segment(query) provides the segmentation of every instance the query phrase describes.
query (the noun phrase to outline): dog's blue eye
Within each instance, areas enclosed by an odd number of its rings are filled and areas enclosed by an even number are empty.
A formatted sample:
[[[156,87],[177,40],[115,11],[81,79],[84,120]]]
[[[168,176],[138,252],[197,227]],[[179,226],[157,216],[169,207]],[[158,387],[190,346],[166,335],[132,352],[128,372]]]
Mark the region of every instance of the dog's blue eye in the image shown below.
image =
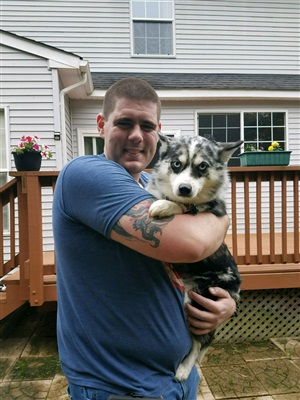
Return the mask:
[[[181,164],[182,165],[180,161],[176,160],[177,161],[172,161],[171,164],[171,166],[174,172],[178,172],[181,168]]]
[[[208,167],[209,166],[208,163],[204,162],[201,162],[198,167],[199,171],[202,172],[206,171],[206,170]]]

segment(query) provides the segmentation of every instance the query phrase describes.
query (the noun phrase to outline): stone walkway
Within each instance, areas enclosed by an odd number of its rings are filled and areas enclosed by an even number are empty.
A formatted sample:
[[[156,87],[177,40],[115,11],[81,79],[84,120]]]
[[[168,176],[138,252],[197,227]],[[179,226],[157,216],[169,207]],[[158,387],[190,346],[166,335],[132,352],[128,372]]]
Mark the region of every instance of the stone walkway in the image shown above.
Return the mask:
[[[203,362],[201,370],[202,380],[199,390],[198,400],[300,400],[300,338],[277,338],[266,342],[236,343],[228,345],[216,344],[210,348]],[[0,372],[0,400],[20,400],[39,399],[68,400],[66,393],[67,382],[61,371],[57,353],[57,349],[55,329],[56,311],[38,312],[33,309],[26,309],[15,322],[1,325]]]

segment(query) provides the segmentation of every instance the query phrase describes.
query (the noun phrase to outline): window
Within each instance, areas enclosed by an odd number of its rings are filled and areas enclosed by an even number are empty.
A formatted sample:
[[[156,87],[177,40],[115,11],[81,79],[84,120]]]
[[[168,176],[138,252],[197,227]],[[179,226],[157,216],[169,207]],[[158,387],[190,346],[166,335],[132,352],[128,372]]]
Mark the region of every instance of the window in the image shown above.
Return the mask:
[[[103,139],[98,136],[99,137],[88,136],[84,136],[84,154],[87,155],[99,154],[103,153],[104,143]]]
[[[285,116],[285,112],[244,112],[244,145],[248,144],[256,149],[264,150],[268,150],[268,148],[273,141],[277,141],[280,145],[283,150],[286,150],[286,143],[285,136],[286,138]]]
[[[287,150],[286,135],[286,112],[242,112],[231,113],[198,113],[198,135],[206,137],[212,137],[214,140],[222,142],[234,142],[241,139],[244,140],[244,147],[247,143],[256,149],[267,150],[270,145],[273,141],[277,141],[283,150]],[[228,166],[240,166],[240,161],[238,155],[241,151],[237,150],[228,162]]]
[[[235,113],[231,114],[198,114],[198,135],[208,138],[212,138],[217,141],[222,142],[234,142],[240,140],[240,113]],[[240,166],[240,161],[238,155],[241,152],[237,149],[230,159],[228,163],[229,166]]]
[[[131,0],[131,6],[132,24],[131,28],[132,36],[132,54],[136,56],[154,56],[152,55],[167,56],[174,55],[174,45],[173,41],[174,31],[174,9],[173,0]]]
[[[86,130],[78,130],[78,156],[85,155],[102,154],[104,150],[104,142],[102,138],[101,139],[98,132],[93,132]]]

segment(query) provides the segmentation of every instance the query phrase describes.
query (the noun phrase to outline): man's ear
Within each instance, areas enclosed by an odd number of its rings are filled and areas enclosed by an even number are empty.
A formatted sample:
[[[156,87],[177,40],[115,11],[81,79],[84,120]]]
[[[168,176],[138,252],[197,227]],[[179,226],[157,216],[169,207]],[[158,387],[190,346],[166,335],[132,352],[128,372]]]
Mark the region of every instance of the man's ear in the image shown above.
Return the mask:
[[[100,113],[101,114],[98,114],[96,118],[98,131],[100,135],[100,137],[104,138],[104,128],[105,120],[104,115]]]

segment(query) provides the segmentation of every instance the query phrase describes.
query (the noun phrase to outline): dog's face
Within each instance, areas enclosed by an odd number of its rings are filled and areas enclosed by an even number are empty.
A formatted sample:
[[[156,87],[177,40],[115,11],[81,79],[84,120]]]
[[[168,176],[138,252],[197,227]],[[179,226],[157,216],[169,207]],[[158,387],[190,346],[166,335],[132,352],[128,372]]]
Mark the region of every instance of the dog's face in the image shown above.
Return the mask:
[[[212,200],[219,196],[225,185],[228,185],[228,176],[226,168],[226,164],[233,152],[244,142],[240,141],[233,143],[224,143],[214,142],[202,137],[186,136],[175,139],[170,139],[164,136],[160,135],[161,144],[159,161],[154,168],[153,173],[156,188],[168,198],[172,201],[179,202],[186,204],[201,204]]]

